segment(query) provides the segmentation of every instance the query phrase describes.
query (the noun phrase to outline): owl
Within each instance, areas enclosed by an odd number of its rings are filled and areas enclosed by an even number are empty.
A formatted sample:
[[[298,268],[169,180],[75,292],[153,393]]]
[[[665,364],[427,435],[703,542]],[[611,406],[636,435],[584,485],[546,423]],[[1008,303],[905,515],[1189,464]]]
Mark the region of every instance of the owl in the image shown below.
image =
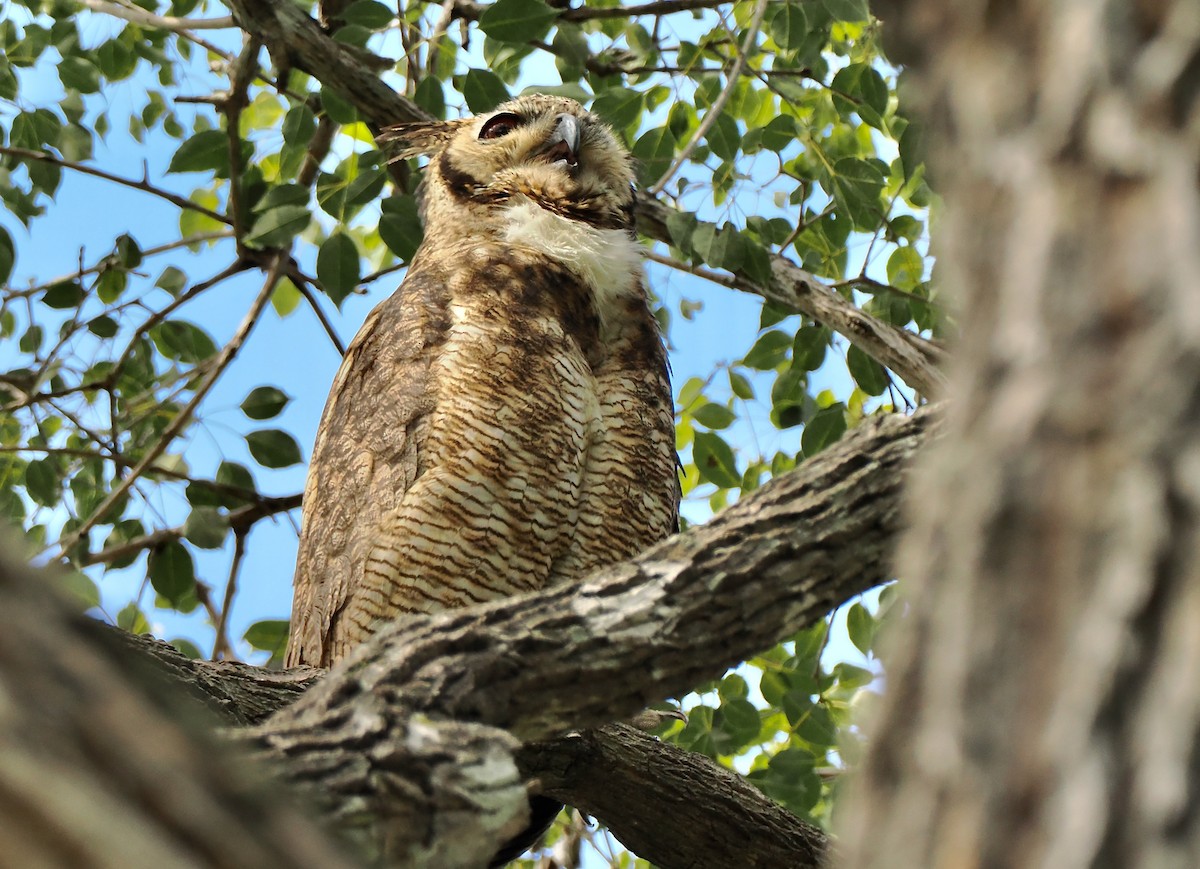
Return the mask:
[[[306,483],[287,664],[329,667],[384,624],[410,613],[431,613],[540,589],[634,555],[676,529],[679,494],[667,358],[642,278],[642,254],[633,229],[632,158],[605,123],[569,99],[532,94],[512,101],[481,117],[397,126],[385,132],[405,156],[429,155],[420,202],[426,234],[399,289],[372,311],[346,353],[323,412]]]

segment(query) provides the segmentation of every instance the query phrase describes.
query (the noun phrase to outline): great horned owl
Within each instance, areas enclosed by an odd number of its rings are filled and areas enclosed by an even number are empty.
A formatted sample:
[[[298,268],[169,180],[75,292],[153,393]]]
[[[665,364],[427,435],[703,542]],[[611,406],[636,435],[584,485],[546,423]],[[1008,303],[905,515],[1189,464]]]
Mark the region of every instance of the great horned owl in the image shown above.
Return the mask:
[[[635,554],[676,529],[678,501],[672,403],[665,352],[642,282],[641,251],[634,235],[631,157],[605,124],[570,99],[526,95],[477,118],[396,126],[386,136],[401,143],[405,155],[429,154],[422,205],[426,236],[398,290],[373,310],[346,353],[323,414],[305,489],[288,665],[329,666],[373,633],[379,623],[411,612],[427,613],[538,589]]]

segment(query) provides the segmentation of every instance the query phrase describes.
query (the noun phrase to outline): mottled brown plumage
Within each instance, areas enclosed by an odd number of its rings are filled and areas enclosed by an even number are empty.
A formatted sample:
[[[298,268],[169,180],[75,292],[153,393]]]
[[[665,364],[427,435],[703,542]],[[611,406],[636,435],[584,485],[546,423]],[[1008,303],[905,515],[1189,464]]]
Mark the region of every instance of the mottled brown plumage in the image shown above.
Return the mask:
[[[664,349],[642,284],[640,252],[632,230],[632,174],[629,155],[603,123],[569,99],[528,95],[483,117],[397,127],[390,134],[410,154],[430,154],[422,206],[426,236],[399,289],[372,312],[346,354],[321,420],[306,487],[288,663],[329,667],[382,623],[412,612],[432,612],[541,588],[632,555],[675,530],[678,500],[672,406]]]

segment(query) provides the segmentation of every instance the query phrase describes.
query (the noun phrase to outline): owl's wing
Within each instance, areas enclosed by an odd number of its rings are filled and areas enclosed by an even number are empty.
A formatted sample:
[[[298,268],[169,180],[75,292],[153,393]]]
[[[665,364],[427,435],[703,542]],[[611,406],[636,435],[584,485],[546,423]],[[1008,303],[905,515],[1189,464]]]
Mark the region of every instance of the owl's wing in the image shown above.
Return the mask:
[[[333,623],[351,590],[360,582],[371,539],[385,514],[396,506],[424,469],[422,457],[426,418],[435,400],[429,385],[430,360],[447,330],[445,284],[441,277],[414,263],[398,291],[374,309],[350,346],[335,379],[319,427],[305,489],[300,545],[297,560],[291,634],[286,659],[287,665],[329,666]]]

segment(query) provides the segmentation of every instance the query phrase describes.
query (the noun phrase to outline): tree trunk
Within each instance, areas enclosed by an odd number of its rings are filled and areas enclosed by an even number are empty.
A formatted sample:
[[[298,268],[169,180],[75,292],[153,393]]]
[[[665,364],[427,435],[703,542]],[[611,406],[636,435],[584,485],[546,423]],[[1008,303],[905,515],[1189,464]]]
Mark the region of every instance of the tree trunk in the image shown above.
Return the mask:
[[[842,824],[843,865],[857,867],[1074,866],[1200,866],[1200,309],[1200,5],[1194,1],[985,3],[978,0],[916,0],[877,4],[897,42],[890,53],[915,73],[911,88],[928,120],[931,170],[948,206],[938,228],[942,285],[960,288],[962,340],[950,380],[949,434],[928,452],[909,499],[913,524],[902,550],[901,575],[911,584],[912,614],[889,674],[888,695],[869,758]]]

